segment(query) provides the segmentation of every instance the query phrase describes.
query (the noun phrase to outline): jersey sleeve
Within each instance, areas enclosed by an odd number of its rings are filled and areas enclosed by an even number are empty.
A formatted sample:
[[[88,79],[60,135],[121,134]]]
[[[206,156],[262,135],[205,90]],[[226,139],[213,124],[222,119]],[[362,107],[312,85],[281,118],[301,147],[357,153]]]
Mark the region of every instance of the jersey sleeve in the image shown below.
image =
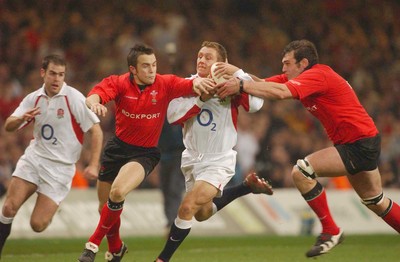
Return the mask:
[[[282,83],[286,83],[288,80],[286,76],[283,74],[279,74],[281,75],[277,75],[269,77],[264,79],[264,81],[269,82]]]
[[[35,107],[37,105],[35,104],[38,100],[39,98],[40,97],[36,95],[36,92],[35,92],[28,95],[21,101],[19,105],[10,116],[19,118],[23,116],[27,111]],[[27,122],[29,121],[24,121],[19,127],[18,129],[21,129],[25,127],[31,123],[33,121]]]
[[[167,119],[170,124],[179,124],[183,125],[184,122],[189,119],[196,115],[200,112],[201,108],[204,103],[198,98],[200,97],[179,97],[181,98],[176,98],[171,101],[168,107],[167,114]]]
[[[16,117],[22,117],[25,113],[27,111],[30,109],[34,108],[34,98],[31,96],[33,95],[28,95],[21,101],[19,105],[14,111],[11,115],[11,116]]]
[[[166,75],[171,78],[170,79],[172,87],[170,90],[169,95],[169,99],[171,100],[175,98],[182,97],[192,96],[196,95],[193,91],[193,79],[181,78],[177,76],[173,75]]]
[[[262,107],[264,102],[265,101],[261,98],[250,95],[246,93],[242,93],[239,97],[238,99],[238,103],[243,106],[243,107],[247,112],[251,113],[259,111]],[[246,81],[253,81],[253,80],[250,75],[246,73],[242,70],[240,69],[233,74],[233,76]]]
[[[326,82],[325,75],[319,70],[311,68],[311,69],[305,71],[295,78],[288,81],[286,85],[292,93],[293,97],[298,99],[302,99],[306,97],[325,92],[327,87]]]
[[[101,99],[101,104],[105,104],[115,99],[117,95],[118,91],[117,92],[119,78],[117,75],[113,75],[103,79],[100,83],[96,84],[93,88],[89,93],[88,96],[95,94],[99,95]]]
[[[71,97],[67,100],[72,103],[71,104],[71,111],[82,130],[83,132],[87,132],[93,125],[100,122],[99,118],[86,106],[85,101],[85,97],[79,91],[75,89],[71,89],[71,93],[70,95]]]

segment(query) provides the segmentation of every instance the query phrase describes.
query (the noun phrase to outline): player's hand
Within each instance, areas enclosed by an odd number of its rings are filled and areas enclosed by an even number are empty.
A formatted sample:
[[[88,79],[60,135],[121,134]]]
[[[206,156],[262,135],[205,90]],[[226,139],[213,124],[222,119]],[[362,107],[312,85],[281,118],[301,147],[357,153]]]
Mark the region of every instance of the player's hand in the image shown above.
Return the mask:
[[[202,93],[200,97],[201,101],[205,102],[206,101],[212,98],[212,96],[213,98],[216,92],[213,88],[212,90],[208,90],[209,92],[209,94]]]
[[[34,107],[36,108],[33,108],[25,112],[25,113],[22,117],[23,120],[27,122],[28,122],[32,121],[35,116],[40,114],[41,112],[40,113],[40,108],[38,107]]]
[[[224,79],[228,80],[232,77],[234,73],[240,69],[240,68],[237,67],[231,64],[222,62],[217,62],[216,65],[216,69],[215,67],[214,73],[217,78],[223,77]]]
[[[92,165],[88,165],[85,169],[83,174],[86,179],[91,180],[96,180],[98,177],[98,166]]]
[[[216,85],[212,79],[208,78],[202,78],[198,77],[193,80],[193,90],[196,94],[200,95],[204,93],[206,94],[210,94],[210,90],[214,90],[215,85]]]
[[[91,104],[89,108],[90,108],[90,110],[99,116],[101,116],[105,117],[106,114],[108,110],[105,106],[99,103],[95,103]]]
[[[235,77],[232,78],[227,81],[227,82],[219,84],[216,86],[215,87],[217,95],[222,99],[223,99],[231,95],[234,95],[239,93],[240,88],[239,84],[239,79]]]

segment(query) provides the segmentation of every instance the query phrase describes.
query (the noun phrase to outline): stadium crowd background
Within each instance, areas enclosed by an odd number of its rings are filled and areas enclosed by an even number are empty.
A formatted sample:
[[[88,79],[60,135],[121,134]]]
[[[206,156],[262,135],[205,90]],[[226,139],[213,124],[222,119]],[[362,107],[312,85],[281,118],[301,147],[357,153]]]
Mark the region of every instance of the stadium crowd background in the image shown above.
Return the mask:
[[[70,0],[58,1],[38,0],[34,1],[0,0],[0,127],[0,181],[5,187],[18,159],[31,139],[31,128],[12,134],[4,132],[3,123],[17,106],[24,95],[40,87],[42,83],[38,69],[43,56],[50,53],[59,53],[67,58],[67,83],[77,88],[86,95],[93,85],[109,74],[119,74],[127,71],[126,58],[130,48],[137,42],[147,43],[156,49],[159,73],[174,73],[185,78],[195,71],[196,55],[201,43],[205,40],[221,42],[227,49],[230,62],[259,77],[266,77],[281,72],[281,53],[284,46],[292,40],[305,38],[315,42],[320,55],[320,62],[329,65],[348,80],[355,90],[361,101],[375,121],[382,135],[382,148],[380,167],[384,187],[400,188],[400,22],[400,1],[348,0],[325,1],[313,0],[297,0],[263,1],[254,0],[150,1],[124,1]],[[297,159],[330,143],[321,127],[301,105],[298,101],[266,101],[263,110],[255,114],[241,113],[239,118],[238,165],[239,172],[235,180],[239,180],[250,170],[256,170],[259,175],[272,181],[274,187],[292,187],[290,170]],[[113,113],[101,120],[106,140],[113,132]],[[94,181],[79,181],[79,172],[88,160],[85,150],[78,164],[77,186],[94,186]],[[346,179],[331,179],[323,182],[332,187],[347,188]],[[157,187],[157,176],[152,174],[145,187]]]

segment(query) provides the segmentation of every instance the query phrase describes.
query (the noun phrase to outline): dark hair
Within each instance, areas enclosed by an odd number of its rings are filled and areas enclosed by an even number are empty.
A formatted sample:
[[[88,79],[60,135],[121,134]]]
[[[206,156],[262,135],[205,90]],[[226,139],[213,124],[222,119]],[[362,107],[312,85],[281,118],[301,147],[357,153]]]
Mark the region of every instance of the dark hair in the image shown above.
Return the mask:
[[[52,54],[43,58],[42,63],[42,69],[47,70],[48,67],[50,63],[52,63],[56,65],[66,66],[66,62],[64,58],[58,55]]]
[[[137,61],[139,56],[144,54],[149,55],[154,54],[154,52],[153,48],[150,47],[145,45],[146,44],[137,44],[132,48],[131,48],[127,58],[128,67],[131,66],[137,67]]]
[[[317,51],[315,46],[311,41],[303,39],[304,40],[297,40],[293,41],[286,46],[283,51],[283,55],[285,55],[290,52],[294,50],[294,57],[296,61],[296,62],[300,62],[303,58],[307,59],[309,63],[308,67],[304,69],[306,70],[310,68],[314,65],[319,63],[319,59]]]
[[[219,61],[217,62],[226,62],[227,60],[227,52],[224,46],[216,42],[204,41],[201,46],[201,47],[205,47],[214,48],[217,52],[218,56],[219,56],[217,60]]]

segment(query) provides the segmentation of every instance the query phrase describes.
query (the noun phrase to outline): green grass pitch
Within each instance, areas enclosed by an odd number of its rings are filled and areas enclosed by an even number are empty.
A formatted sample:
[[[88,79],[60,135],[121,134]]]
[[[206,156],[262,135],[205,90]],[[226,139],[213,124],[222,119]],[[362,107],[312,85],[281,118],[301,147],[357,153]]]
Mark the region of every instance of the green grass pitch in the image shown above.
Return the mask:
[[[400,239],[398,235],[345,235],[345,241],[331,252],[315,259],[307,259],[304,254],[315,241],[315,237],[309,236],[254,236],[232,237],[207,237],[189,236],[175,254],[171,261],[176,262],[226,262],[239,262],[243,261],[260,262],[264,261],[273,262],[295,261],[293,262],[310,261],[327,262],[331,261],[340,262],[359,262],[400,261]],[[84,247],[85,239],[58,239],[37,238],[33,239],[9,239],[3,250],[1,262],[25,262],[67,262],[76,261]],[[127,237],[123,239],[129,247],[129,251],[122,261],[147,262],[152,262],[160,252],[164,244],[164,239],[160,237]],[[104,253],[107,248],[104,240],[95,261],[104,261]]]

